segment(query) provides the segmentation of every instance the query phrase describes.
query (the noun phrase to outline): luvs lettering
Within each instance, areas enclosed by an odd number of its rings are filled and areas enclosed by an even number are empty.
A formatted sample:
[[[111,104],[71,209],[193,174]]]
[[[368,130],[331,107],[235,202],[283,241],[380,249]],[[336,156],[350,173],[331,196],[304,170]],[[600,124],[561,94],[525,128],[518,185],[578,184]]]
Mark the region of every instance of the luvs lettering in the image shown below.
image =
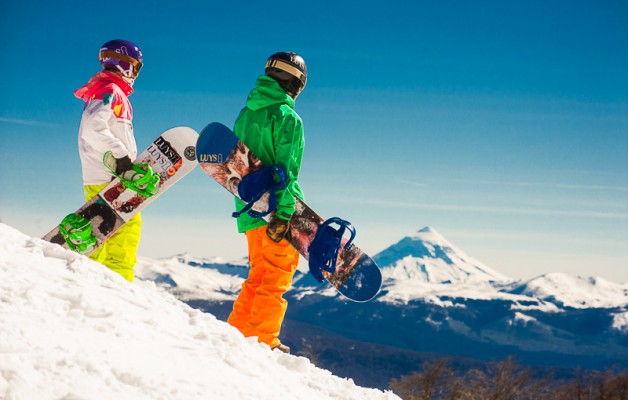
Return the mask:
[[[159,150],[162,153],[170,160],[173,165],[177,164],[181,159],[181,157],[171,145],[170,143],[160,136],[153,143]]]
[[[222,154],[199,154],[199,160],[200,162],[213,163],[222,163]]]

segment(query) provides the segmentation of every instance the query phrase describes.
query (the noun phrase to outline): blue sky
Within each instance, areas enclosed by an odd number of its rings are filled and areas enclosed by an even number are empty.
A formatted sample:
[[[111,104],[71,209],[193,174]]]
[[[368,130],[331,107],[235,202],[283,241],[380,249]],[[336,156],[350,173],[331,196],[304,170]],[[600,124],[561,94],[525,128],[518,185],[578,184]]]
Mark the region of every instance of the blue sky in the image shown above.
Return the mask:
[[[628,3],[621,1],[447,1],[337,2],[271,3],[242,1],[227,5],[204,1],[103,3],[81,2],[3,2],[0,6],[0,90],[0,158],[0,220],[31,235],[40,237],[65,215],[83,203],[76,138],[82,105],[71,93],[100,68],[96,56],[101,43],[118,37],[136,42],[144,52],[145,64],[131,97],[137,141],[142,149],[160,132],[184,124],[200,131],[208,122],[219,121],[231,126],[270,53],[291,50],[304,56],[310,73],[307,88],[297,100],[297,110],[305,121],[306,147],[300,180],[308,203],[325,217],[338,216],[352,221],[358,230],[357,243],[372,255],[428,224],[473,257],[513,278],[528,278],[548,272],[595,275],[622,282],[628,281]],[[228,194],[198,169],[146,210],[140,255],[159,258],[185,252],[198,256],[242,257],[247,247],[230,216],[232,201]]]

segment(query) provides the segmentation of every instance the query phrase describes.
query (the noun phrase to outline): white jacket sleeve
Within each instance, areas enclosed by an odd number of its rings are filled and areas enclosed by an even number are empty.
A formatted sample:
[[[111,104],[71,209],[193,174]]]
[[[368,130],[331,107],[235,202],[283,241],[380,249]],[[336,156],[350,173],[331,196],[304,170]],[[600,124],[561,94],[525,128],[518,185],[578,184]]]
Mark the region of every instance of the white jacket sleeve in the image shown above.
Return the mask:
[[[79,154],[81,159],[83,176],[83,183],[87,185],[100,184],[111,180],[111,175],[105,168],[102,161],[105,151],[111,151],[117,159],[127,155],[133,160],[137,155],[137,149],[133,131],[132,120],[122,117],[117,117],[114,113],[111,104],[106,104],[101,100],[91,100],[83,112],[79,132]]]

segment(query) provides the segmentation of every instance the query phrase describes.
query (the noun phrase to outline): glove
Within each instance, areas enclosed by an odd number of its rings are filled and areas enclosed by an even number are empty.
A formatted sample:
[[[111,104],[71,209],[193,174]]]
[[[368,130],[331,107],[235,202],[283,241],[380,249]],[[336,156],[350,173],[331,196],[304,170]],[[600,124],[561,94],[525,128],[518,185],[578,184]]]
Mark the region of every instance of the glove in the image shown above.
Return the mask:
[[[277,217],[273,215],[270,221],[266,232],[268,237],[273,241],[277,243],[284,239],[289,230],[290,222],[281,218]]]
[[[133,164],[132,162],[128,156],[124,156],[124,157],[116,159],[116,173],[118,176],[129,170],[133,168]]]

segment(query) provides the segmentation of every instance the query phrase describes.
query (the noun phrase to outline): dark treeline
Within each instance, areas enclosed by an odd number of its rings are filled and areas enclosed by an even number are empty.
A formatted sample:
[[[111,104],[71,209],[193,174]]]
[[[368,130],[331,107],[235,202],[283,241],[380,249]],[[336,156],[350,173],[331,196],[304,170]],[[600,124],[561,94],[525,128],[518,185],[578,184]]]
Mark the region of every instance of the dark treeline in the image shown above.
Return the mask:
[[[390,388],[404,400],[570,400],[628,400],[628,372],[609,370],[605,372],[593,371],[578,371],[575,377],[557,379],[550,375],[537,376],[532,369],[522,366],[511,357],[501,362],[488,364],[485,369],[471,369],[462,374],[456,374],[450,366],[450,360],[444,359],[424,363],[421,370],[391,381]]]

